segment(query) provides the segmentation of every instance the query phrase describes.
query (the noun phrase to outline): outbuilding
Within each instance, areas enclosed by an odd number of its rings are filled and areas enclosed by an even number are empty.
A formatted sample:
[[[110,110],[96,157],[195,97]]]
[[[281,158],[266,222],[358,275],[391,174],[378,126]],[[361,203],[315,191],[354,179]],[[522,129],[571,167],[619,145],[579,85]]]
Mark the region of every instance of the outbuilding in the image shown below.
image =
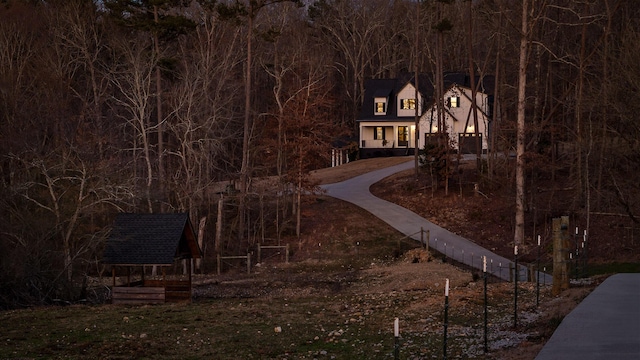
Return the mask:
[[[112,275],[112,304],[135,304],[192,301],[192,261],[201,257],[201,250],[198,244],[197,237],[187,213],[164,213],[152,214],[122,213],[117,215],[103,254],[103,263],[111,265]],[[145,277],[148,268],[161,269],[161,275]],[[124,268],[127,274],[117,273]],[[180,275],[176,275],[181,269],[186,270]],[[167,270],[173,270],[173,274],[167,275]]]

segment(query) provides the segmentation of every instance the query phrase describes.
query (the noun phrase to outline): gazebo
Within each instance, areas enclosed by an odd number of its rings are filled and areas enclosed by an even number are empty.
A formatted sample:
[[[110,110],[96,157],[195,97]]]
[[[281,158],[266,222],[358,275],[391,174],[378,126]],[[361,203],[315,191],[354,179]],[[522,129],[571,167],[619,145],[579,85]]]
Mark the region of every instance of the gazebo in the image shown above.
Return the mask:
[[[103,256],[103,263],[112,265],[112,304],[134,304],[191,301],[192,277],[192,259],[201,257],[201,251],[198,244],[197,237],[187,213],[170,213],[148,214],[122,213],[117,215],[112,231],[107,241]],[[176,266],[180,260],[188,260],[186,277],[174,276],[167,278],[167,269]],[[145,269],[148,265],[162,269],[161,277],[145,278]],[[126,278],[116,285],[116,269],[126,267]],[[140,269],[140,279],[132,282],[132,270]]]

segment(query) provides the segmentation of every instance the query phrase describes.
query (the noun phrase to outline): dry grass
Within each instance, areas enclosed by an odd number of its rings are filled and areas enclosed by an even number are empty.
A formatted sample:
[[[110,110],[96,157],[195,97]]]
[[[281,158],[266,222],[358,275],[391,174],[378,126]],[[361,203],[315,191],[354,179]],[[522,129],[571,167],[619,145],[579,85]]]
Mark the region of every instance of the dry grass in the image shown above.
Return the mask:
[[[293,252],[291,264],[283,264],[278,256],[265,261],[250,275],[232,271],[221,276],[196,275],[195,302],[190,305],[128,306],[108,305],[53,307],[0,312],[0,358],[126,359],[131,358],[192,359],[391,359],[393,350],[393,319],[398,316],[401,326],[401,359],[442,358],[443,337],[444,283],[447,278],[451,281],[447,355],[451,358],[533,359],[559,322],[592,288],[575,288],[557,298],[550,297],[547,287],[542,289],[540,309],[535,308],[535,286],[529,283],[521,284],[519,291],[520,327],[513,330],[513,284],[489,281],[489,355],[482,352],[483,286],[471,273],[436,259],[431,261],[418,246],[362,209],[325,196],[310,196],[305,206],[301,239],[287,239]],[[408,157],[364,160],[312,173],[317,183],[333,183],[372,170],[406,161]]]
[[[376,170],[392,166],[409,161],[414,157],[387,157],[385,158],[379,158],[365,159],[352,162],[335,167],[322,169],[311,172],[310,177],[313,182],[319,184],[327,184],[340,182],[359,175]]]

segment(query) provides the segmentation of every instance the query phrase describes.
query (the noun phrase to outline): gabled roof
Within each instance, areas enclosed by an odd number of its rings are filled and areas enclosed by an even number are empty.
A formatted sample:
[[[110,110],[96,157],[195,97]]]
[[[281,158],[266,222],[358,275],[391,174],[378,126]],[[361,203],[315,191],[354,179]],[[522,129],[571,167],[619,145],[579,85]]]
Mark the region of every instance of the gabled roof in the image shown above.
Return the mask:
[[[172,265],[176,259],[195,258],[200,258],[201,254],[193,228],[187,213],[140,214],[122,213],[117,216],[111,233],[107,241],[103,257],[103,263],[118,265]]]
[[[471,87],[471,80],[469,75],[465,73],[455,72],[448,72],[443,75],[444,83],[444,87],[445,91],[454,85],[462,86],[467,88]],[[475,83],[478,89],[478,91],[488,95],[492,95],[494,91],[495,77],[492,75],[486,75],[482,78],[476,74],[475,79]]]
[[[358,120],[395,121],[406,121],[408,117],[398,118],[396,102],[397,102],[397,94],[408,84],[415,84],[413,74],[405,73],[395,79],[369,79],[365,80],[365,91],[362,106]],[[374,115],[374,99],[377,97],[388,97],[388,104],[385,115]],[[433,88],[430,84],[427,77],[420,76],[419,81],[419,90],[423,97],[430,98],[429,89]]]
[[[374,101],[376,97],[389,97],[389,104],[394,102],[396,90],[396,79],[367,79],[364,84],[365,88],[363,103],[360,114],[359,119],[366,119],[374,117]],[[395,107],[391,106],[387,106],[386,115],[376,116],[376,118],[385,119],[392,119],[397,117]]]
[[[387,97],[392,94],[392,90],[389,88],[377,88],[375,92],[373,96],[373,97],[377,98],[378,97]]]
[[[397,94],[408,84],[415,85],[415,76],[410,73],[403,73],[398,78],[392,79],[367,79],[364,84],[365,90],[363,102],[357,121],[406,121],[413,117],[398,117],[396,104],[397,100]],[[431,76],[420,74],[418,80],[419,80],[418,87],[423,99],[423,104],[425,105],[433,101],[435,86]],[[468,74],[457,72],[448,72],[443,74],[444,84],[445,91],[455,85],[470,88],[470,78]],[[382,94],[388,94],[389,101],[385,115],[374,115],[374,101],[375,97],[388,96]],[[482,80],[478,87],[478,91],[487,94],[493,94],[494,76],[485,76]],[[480,81],[480,77],[476,75],[476,85]]]

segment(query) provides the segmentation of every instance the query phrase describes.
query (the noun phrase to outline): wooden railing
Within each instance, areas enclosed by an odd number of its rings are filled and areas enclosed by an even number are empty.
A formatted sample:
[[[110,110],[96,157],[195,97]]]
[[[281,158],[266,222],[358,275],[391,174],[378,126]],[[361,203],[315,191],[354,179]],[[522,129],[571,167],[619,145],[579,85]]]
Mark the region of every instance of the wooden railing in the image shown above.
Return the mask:
[[[112,304],[158,304],[168,302],[191,302],[191,282],[180,280],[167,280],[155,279],[151,280],[145,279],[143,286],[114,286],[112,289]]]
[[[191,284],[189,281],[177,280],[149,280],[145,279],[144,287],[148,287],[165,286],[165,302],[174,302],[191,301]]]
[[[383,140],[365,139],[367,140],[362,140],[362,147],[365,148],[394,148],[394,141],[392,140]]]
[[[160,304],[165,303],[165,291],[164,287],[125,287],[120,286],[112,288],[112,304]]]

